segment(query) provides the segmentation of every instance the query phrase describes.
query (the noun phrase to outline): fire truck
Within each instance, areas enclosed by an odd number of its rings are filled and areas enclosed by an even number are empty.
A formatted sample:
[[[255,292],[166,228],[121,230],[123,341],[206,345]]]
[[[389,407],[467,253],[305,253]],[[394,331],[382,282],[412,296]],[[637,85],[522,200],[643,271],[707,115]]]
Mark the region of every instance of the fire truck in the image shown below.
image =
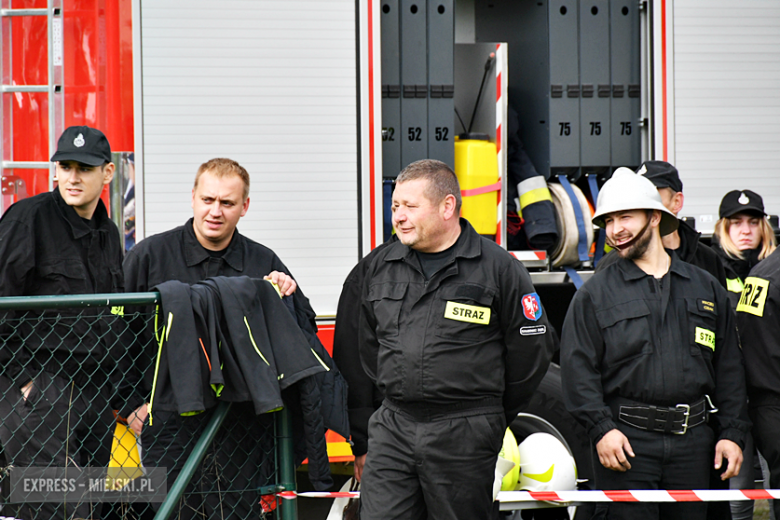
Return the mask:
[[[768,0],[224,0],[0,0],[2,69],[1,212],[18,200],[54,188],[54,170],[49,161],[63,128],[83,123],[105,131],[123,173],[103,196],[126,240],[136,241],[182,224],[189,218],[192,181],[198,165],[215,156],[233,157],[252,175],[251,206],[239,227],[243,234],[272,248],[292,270],[317,312],[322,343],[331,346],[340,286],[355,263],[388,236],[386,200],[397,172],[410,161],[430,156],[453,164],[455,135],[471,130],[485,135],[495,153],[494,182],[479,193],[492,201],[485,207],[494,225],[490,237],[507,248],[507,212],[515,201],[507,200],[507,106],[517,109],[528,154],[556,200],[559,244],[551,251],[510,250],[529,269],[553,326],[559,329],[578,280],[591,275],[597,238],[589,218],[598,187],[620,166],[635,167],[648,158],[675,163],[685,184],[685,216],[705,235],[712,233],[721,196],[735,187],[761,192],[769,213],[780,212],[779,149],[780,8]],[[587,479],[592,468],[587,437],[565,412],[560,399],[560,376],[553,368],[527,413],[512,426],[520,439],[537,430],[554,434],[574,456],[581,479]],[[347,441],[331,437],[331,461],[351,460]],[[124,208],[132,182],[134,213]]]

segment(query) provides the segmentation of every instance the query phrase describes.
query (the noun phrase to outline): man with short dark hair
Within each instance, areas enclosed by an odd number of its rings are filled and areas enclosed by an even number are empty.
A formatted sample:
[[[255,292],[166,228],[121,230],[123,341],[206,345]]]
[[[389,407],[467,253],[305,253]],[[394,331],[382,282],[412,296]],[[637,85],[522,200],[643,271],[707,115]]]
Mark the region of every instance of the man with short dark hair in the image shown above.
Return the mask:
[[[703,489],[708,486],[711,464],[717,469],[727,466],[721,478],[726,479],[739,474],[744,443],[750,424],[746,414],[746,396],[744,368],[733,314],[726,290],[708,273],[679,259],[673,250],[664,250],[662,238],[678,227],[680,221],[664,206],[654,184],[626,168],[619,168],[600,191],[593,223],[605,229],[608,242],[618,250],[619,259],[586,282],[574,296],[565,320],[561,341],[561,364],[564,399],[567,409],[586,428],[594,444],[600,464],[595,467],[597,489]],[[665,519],[704,520],[707,504],[598,504],[596,516],[614,519],[647,520]]]
[[[359,346],[362,365],[385,399],[368,424],[368,450],[361,482],[361,518],[365,520],[404,518],[457,519],[490,518],[494,473],[506,426],[530,398],[546,372],[552,353],[552,341],[545,313],[525,268],[498,245],[478,235],[467,221],[458,217],[461,199],[457,177],[446,164],[430,159],[411,163],[397,178],[392,204],[393,224],[399,241],[386,247],[375,256],[365,275],[359,331]]]
[[[8,464],[17,467],[35,466],[58,467],[108,466],[114,417],[108,402],[111,390],[100,379],[112,371],[107,363],[106,322],[79,315],[81,309],[57,309],[40,312],[34,325],[29,316],[21,323],[9,314],[7,324],[18,323],[15,334],[11,334],[0,350],[0,360],[3,370],[0,380],[0,436]],[[109,142],[103,133],[87,126],[74,126],[64,130],[51,161],[56,162],[57,187],[52,191],[19,201],[8,209],[0,221],[0,296],[66,295],[122,292],[122,253],[117,226],[111,221],[100,197],[104,187],[112,180],[114,172]],[[65,512],[61,503],[20,504],[14,515],[20,518],[52,518]],[[69,505],[65,515],[90,516],[89,504]]]

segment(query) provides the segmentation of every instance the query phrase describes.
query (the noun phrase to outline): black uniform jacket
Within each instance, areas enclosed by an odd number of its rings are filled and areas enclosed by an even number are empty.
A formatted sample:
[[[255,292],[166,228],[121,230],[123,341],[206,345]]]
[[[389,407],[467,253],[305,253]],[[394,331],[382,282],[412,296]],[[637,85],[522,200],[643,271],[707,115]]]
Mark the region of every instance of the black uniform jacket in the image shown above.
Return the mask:
[[[213,276],[248,276],[252,278],[262,278],[275,270],[291,275],[290,271],[272,250],[236,232],[222,257],[212,257],[198,242],[193,229],[193,220],[191,219],[184,225],[148,238],[140,242],[127,253],[124,264],[125,291],[130,292],[144,292],[161,283],[172,280],[180,281],[192,285]],[[151,389],[155,351],[137,352],[138,360],[134,369],[135,374],[130,374],[124,391],[128,401],[121,411],[128,414],[147,400]],[[315,314],[302,290],[299,286],[295,293],[294,301],[297,323],[306,333],[316,334]],[[142,385],[133,392],[129,389],[135,387],[139,378],[143,379]]]
[[[695,230],[689,225],[680,220],[678,228],[678,233],[680,240],[680,245],[675,251],[678,257],[683,261],[700,268],[714,276],[723,287],[726,288],[726,270],[723,262],[718,254],[711,248],[700,242],[700,238],[701,234]],[[618,261],[620,257],[617,251],[612,251],[601,259],[595,270],[597,272]]]
[[[366,272],[374,258],[379,252],[398,240],[394,234],[391,239],[375,248],[354,267],[345,280],[338,302],[333,347],[333,359],[338,365],[349,384],[348,401],[351,448],[354,455],[359,456],[367,453],[367,430],[369,418],[381,405],[382,396],[377,387],[366,374],[361,364],[358,346],[358,317],[360,313],[362,287]]]
[[[377,254],[367,272],[364,284],[359,347],[364,369],[386,398],[400,403],[415,405],[479,407],[482,402],[497,402],[508,418],[513,417],[532,395],[547,370],[552,353],[552,340],[546,315],[525,268],[496,244],[478,235],[465,219],[461,219],[461,232],[448,263],[426,282],[416,252],[398,241]]]
[[[329,370],[324,362],[314,351],[290,312],[268,281],[243,277],[214,277],[192,286],[182,282],[170,281],[156,286],[160,293],[165,326],[155,365],[155,378],[149,408],[150,415],[159,409],[188,414],[200,412],[216,404],[216,399],[233,402],[252,402],[257,415],[277,410],[286,404],[301,427],[295,432],[303,441],[298,463],[308,456],[310,476],[317,489],[328,489],[331,485],[319,387],[313,375]],[[296,385],[294,391],[282,393]]]
[[[753,268],[745,280],[745,287],[737,307],[737,318],[746,366],[748,393],[751,405],[759,405],[764,402],[775,404],[780,403],[780,249],[778,249]]]
[[[100,200],[90,223],[80,217],[62,198],[57,188],[52,191],[22,200],[10,207],[0,220],[0,296],[68,295],[122,292],[122,250],[117,227],[108,217],[105,206]],[[5,375],[15,380],[18,386],[26,384],[53,356],[73,373],[81,363],[98,364],[106,354],[108,322],[73,318],[83,309],[59,309],[39,313],[45,318],[61,317],[53,326],[48,326],[52,319],[42,321],[33,333],[32,323],[27,322],[18,330],[18,334],[0,349],[0,359]],[[20,337],[25,337],[23,348]]]
[[[747,416],[744,368],[735,321],[726,290],[709,274],[679,259],[673,251],[667,250],[672,259],[669,272],[663,279],[663,284],[668,284],[668,300],[664,300],[659,282],[628,260],[621,259],[595,275],[576,293],[565,319],[561,341],[561,362],[564,397],[567,408],[586,428],[594,442],[617,426],[609,405],[615,396],[653,405],[673,407],[680,403],[691,404],[707,393],[720,410],[709,419],[719,437],[744,445],[744,437],[749,428]]]
[[[169,281],[155,287],[160,293],[164,340],[158,348],[153,400],[154,408],[184,414],[202,411],[216,404],[216,398],[232,402],[253,402],[257,414],[273,411],[283,406],[280,392],[301,379],[328,370],[324,362],[310,347],[307,339],[269,282],[265,280],[245,277],[215,277],[193,286],[177,281]]]

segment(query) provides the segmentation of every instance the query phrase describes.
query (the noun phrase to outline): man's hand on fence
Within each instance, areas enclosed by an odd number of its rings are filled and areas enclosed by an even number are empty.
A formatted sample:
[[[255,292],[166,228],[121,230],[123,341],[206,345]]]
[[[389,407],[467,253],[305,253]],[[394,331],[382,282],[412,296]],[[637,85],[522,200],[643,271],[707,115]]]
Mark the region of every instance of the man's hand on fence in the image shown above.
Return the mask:
[[[626,456],[634,457],[635,455],[627,438],[620,430],[613,429],[603,436],[596,445],[600,463],[606,468],[616,471],[624,472],[632,468]]]
[[[28,383],[21,387],[21,392],[24,399],[27,400],[27,399],[32,388],[33,382],[33,380],[32,380],[28,382]]]
[[[727,458],[728,466],[721,476],[721,480],[725,480],[738,475],[743,461],[743,456],[741,448],[734,442],[726,439],[722,439],[716,444],[715,451],[715,462],[714,467],[716,470],[721,468],[724,458]]]
[[[128,423],[128,427],[132,429],[135,432],[136,436],[140,436],[142,431],[144,422],[148,414],[148,407],[146,402],[131,413],[127,419]]]
[[[297,290],[297,284],[292,277],[284,273],[277,271],[273,271],[264,278],[271,281],[277,285],[280,291],[283,296],[290,296]]]

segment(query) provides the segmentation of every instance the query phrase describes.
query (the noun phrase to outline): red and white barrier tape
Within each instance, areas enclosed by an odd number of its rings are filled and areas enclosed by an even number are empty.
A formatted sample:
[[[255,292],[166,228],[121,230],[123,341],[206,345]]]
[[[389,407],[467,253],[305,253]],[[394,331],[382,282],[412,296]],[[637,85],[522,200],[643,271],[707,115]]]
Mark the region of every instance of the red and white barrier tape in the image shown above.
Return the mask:
[[[618,490],[604,491],[598,490],[564,491],[500,491],[496,500],[500,502],[534,502],[539,501],[569,503],[568,502],[698,502],[759,500],[780,498],[780,489],[750,489],[746,490]],[[361,492],[302,492],[287,491],[276,494],[281,498],[292,499],[297,497],[314,498],[359,498]]]

